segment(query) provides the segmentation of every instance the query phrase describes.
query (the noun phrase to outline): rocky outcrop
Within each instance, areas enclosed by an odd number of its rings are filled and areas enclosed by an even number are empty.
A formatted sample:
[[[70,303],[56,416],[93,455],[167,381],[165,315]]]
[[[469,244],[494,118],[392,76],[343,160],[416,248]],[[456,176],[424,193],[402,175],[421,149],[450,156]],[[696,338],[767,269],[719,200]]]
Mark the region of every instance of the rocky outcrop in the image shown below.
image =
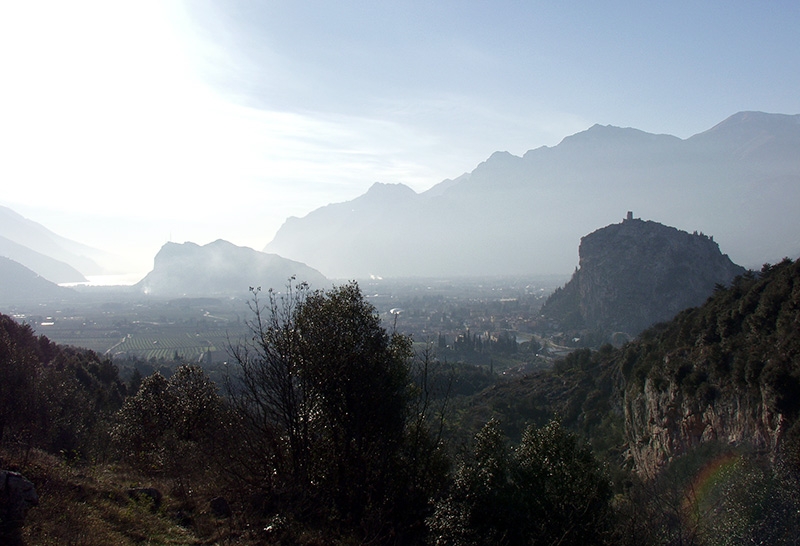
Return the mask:
[[[148,503],[151,507],[153,511],[157,511],[160,507],[163,498],[162,494],[158,489],[150,487],[143,487],[139,488],[132,488],[127,491],[129,497],[135,501]]]
[[[31,482],[19,473],[0,469],[0,544],[13,544],[19,542],[19,531],[22,527],[29,508],[38,505],[38,496],[34,486]]]
[[[746,271],[721,253],[713,238],[697,233],[692,234],[654,222],[635,219],[630,212],[622,223],[607,226],[582,238],[579,249],[579,267],[565,287],[552,295],[541,310],[544,315],[561,322],[564,327],[597,331],[610,335],[618,333],[634,336],[655,323],[668,320],[684,309],[702,304],[719,284],[725,285]]]
[[[166,243],[155,257],[154,268],[145,278],[135,285],[135,289],[149,295],[160,297],[207,296],[248,296],[248,287],[272,288],[279,290],[284,288],[289,278],[293,276],[299,281],[306,281],[315,288],[325,288],[329,283],[320,273],[304,264],[283,258],[274,254],[268,254],[245,247],[240,247],[223,240],[219,240],[203,246],[188,242],[182,244]]]
[[[790,423],[789,419],[769,404],[769,394],[764,389],[757,393],[738,390],[723,393],[711,402],[697,396],[688,396],[674,381],[666,384],[648,378],[641,391],[629,391],[625,394],[624,405],[625,430],[628,443],[628,454],[635,468],[640,474],[651,477],[672,460],[707,442],[716,441],[732,445],[744,446],[768,453],[775,453]]]
[[[223,519],[226,518],[230,518],[232,515],[232,510],[229,503],[224,497],[219,496],[211,499],[209,505],[211,512],[215,517]]]
[[[556,361],[551,369],[503,383],[474,397],[470,407],[482,407],[501,414],[506,423],[524,419],[542,422],[543,416],[558,415],[564,425],[576,430],[611,457],[623,456],[627,467],[645,477],[653,477],[677,459],[705,444],[714,443],[698,455],[742,453],[775,463],[777,468],[797,472],[800,453],[800,262],[786,258],[776,265],[765,264],[759,272],[749,271],[734,279],[729,287],[715,289],[703,304],[680,312],[672,320],[651,327],[620,348],[604,345],[597,350],[579,349]],[[575,291],[575,283],[563,288]]]
[[[622,349],[616,360],[625,379],[623,401],[627,450],[635,469],[650,476],[671,460],[706,442],[713,441],[758,451],[775,460],[785,454],[800,453],[800,328],[800,264],[787,259],[774,266],[766,265],[759,274],[751,272],[736,279],[729,288],[716,290],[704,305],[682,312],[672,321],[649,330]]]

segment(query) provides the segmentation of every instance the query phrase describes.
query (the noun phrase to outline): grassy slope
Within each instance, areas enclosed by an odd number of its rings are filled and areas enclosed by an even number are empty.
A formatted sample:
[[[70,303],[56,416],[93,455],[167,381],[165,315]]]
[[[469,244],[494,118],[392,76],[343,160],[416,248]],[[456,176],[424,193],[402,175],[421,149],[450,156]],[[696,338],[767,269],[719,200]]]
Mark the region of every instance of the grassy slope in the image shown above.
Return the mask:
[[[33,450],[27,458],[4,451],[0,455],[0,466],[20,472],[35,484],[41,503],[29,511],[23,533],[25,544],[94,546],[148,544],[214,544],[227,537],[229,527],[227,522],[217,520],[185,501],[180,502],[166,493],[161,508],[154,510],[150,504],[130,499],[126,492],[130,487],[153,486],[164,492],[169,491],[165,484],[152,483],[142,484],[137,478],[122,471],[100,465],[85,467],[69,467],[57,457]],[[182,519],[185,526],[178,524]]]

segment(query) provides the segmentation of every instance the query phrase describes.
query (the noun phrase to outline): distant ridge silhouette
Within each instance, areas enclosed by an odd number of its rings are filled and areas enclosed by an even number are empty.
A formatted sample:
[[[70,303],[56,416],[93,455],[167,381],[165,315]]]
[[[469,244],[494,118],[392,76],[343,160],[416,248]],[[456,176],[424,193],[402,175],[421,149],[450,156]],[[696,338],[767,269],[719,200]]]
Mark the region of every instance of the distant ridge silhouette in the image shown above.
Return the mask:
[[[685,230],[713,233],[735,262],[751,267],[800,253],[800,216],[795,211],[800,192],[800,116],[741,111],[708,130],[685,140],[669,135],[654,135],[636,129],[597,125],[566,138],[557,146],[536,148],[519,157],[499,151],[469,173],[418,194],[406,187],[375,185],[367,193],[349,202],[327,205],[301,218],[289,218],[264,250],[306,263],[332,278],[360,278],[370,276],[448,276],[514,274],[568,274],[577,264],[575,249],[582,235],[619,217],[620,211],[636,210],[639,215]]]
[[[295,275],[297,282],[308,282],[314,288],[325,288],[328,282],[320,273],[305,265],[276,255],[259,252],[250,248],[237,246],[222,239],[203,246],[188,242],[182,244],[166,243],[155,257],[153,270],[133,288],[148,295],[164,297],[199,296],[247,296],[250,287],[261,287],[265,290],[272,288],[281,292],[291,277]]]

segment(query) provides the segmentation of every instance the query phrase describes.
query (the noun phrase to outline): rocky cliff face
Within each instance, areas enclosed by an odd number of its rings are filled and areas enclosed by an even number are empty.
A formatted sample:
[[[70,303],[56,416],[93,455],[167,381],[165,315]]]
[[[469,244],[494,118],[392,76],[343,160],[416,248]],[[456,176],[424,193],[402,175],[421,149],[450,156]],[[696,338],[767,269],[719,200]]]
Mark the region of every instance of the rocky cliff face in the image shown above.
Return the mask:
[[[737,278],[731,287],[716,292],[703,306],[683,312],[669,323],[647,331],[637,341],[626,346],[617,360],[625,380],[622,389],[625,430],[628,452],[638,472],[651,476],[667,462],[708,441],[743,446],[769,454],[773,458],[780,455],[788,442],[790,453],[800,449],[800,285],[800,262],[785,260],[779,265],[765,268],[760,275],[750,274]]]
[[[736,276],[744,273],[745,269],[734,264],[727,256],[722,254],[713,239],[702,234],[691,234],[654,222],[635,219],[630,216],[621,223],[610,225],[581,238],[579,267],[565,288],[552,295],[541,311],[547,316],[563,322],[566,327],[583,328],[608,334],[621,333],[633,336],[655,323],[670,319],[683,309],[702,304],[718,284],[726,285]]]
[[[689,396],[674,382],[659,384],[652,380],[647,380],[642,391],[626,393],[624,402],[625,429],[628,442],[628,454],[638,472],[646,476],[655,476],[659,470],[670,461],[709,441],[718,441],[726,444],[748,446],[764,452],[775,453],[788,428],[790,422],[787,416],[769,404],[769,392],[728,392],[712,402],[693,396]]]
[[[19,473],[0,469],[0,544],[22,544],[19,532],[24,523],[25,518],[30,508],[38,505],[39,499],[33,483]]]
[[[781,263],[739,276],[727,287],[715,289],[702,305],[681,311],[671,320],[644,330],[636,339],[618,348],[603,344],[598,350],[578,349],[555,362],[553,368],[503,383],[474,397],[470,407],[486,408],[487,419],[500,413],[504,423],[539,422],[554,415],[611,457],[622,456],[638,474],[653,478],[670,462],[706,443],[713,442],[765,456],[787,468],[800,469],[800,269],[800,261],[785,259]],[[517,434],[524,427],[517,424]]]

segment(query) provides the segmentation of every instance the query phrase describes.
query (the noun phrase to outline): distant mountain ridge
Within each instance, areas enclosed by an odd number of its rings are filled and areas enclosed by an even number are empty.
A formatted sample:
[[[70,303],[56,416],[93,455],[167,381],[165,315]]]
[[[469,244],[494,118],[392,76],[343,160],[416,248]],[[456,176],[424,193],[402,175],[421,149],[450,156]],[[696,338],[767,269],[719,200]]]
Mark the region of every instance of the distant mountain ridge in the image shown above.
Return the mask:
[[[23,304],[27,305],[55,301],[67,301],[76,299],[77,295],[74,291],[68,288],[61,287],[15,261],[5,257],[0,257],[0,305],[5,306]]]
[[[566,138],[557,146],[532,149],[520,157],[499,151],[469,173],[419,194],[402,185],[374,184],[367,193],[351,201],[322,207],[301,218],[289,218],[264,250],[312,265],[329,277],[490,275],[495,274],[564,274],[575,266],[575,246],[582,235],[630,210],[668,225],[714,234],[736,262],[752,267],[790,255],[800,254],[800,217],[794,210],[800,198],[800,116],[741,111],[708,130],[684,140],[670,135],[657,135],[630,128],[597,125]]]
[[[632,337],[656,323],[668,320],[684,309],[702,304],[713,292],[717,285],[727,286],[736,276],[744,274],[746,270],[721,253],[713,238],[696,232],[692,234],[654,222],[634,218],[630,214],[623,222],[607,226],[583,237],[579,248],[580,264],[569,282],[550,296],[540,311],[544,317],[557,320],[564,328],[599,332],[608,335],[620,332]]]
[[[277,255],[264,253],[245,247],[239,247],[222,239],[203,246],[188,242],[182,244],[166,243],[154,258],[154,269],[132,288],[149,295],[162,297],[207,296],[223,295],[230,296],[246,296],[250,287],[274,288],[279,291],[283,289],[291,276],[295,276],[298,281],[307,281],[314,288],[325,288],[329,282],[319,272],[301,263],[285,259]]]
[[[9,258],[34,271],[50,281],[56,283],[86,282],[86,278],[82,273],[69,264],[55,259],[35,251],[23,245],[14,242],[5,237],[0,236],[0,255]]]
[[[0,206],[0,254],[18,262],[56,283],[85,281],[85,276],[106,273],[105,268],[97,262],[108,258],[104,252],[60,236],[38,223],[28,219],[7,207]]]

